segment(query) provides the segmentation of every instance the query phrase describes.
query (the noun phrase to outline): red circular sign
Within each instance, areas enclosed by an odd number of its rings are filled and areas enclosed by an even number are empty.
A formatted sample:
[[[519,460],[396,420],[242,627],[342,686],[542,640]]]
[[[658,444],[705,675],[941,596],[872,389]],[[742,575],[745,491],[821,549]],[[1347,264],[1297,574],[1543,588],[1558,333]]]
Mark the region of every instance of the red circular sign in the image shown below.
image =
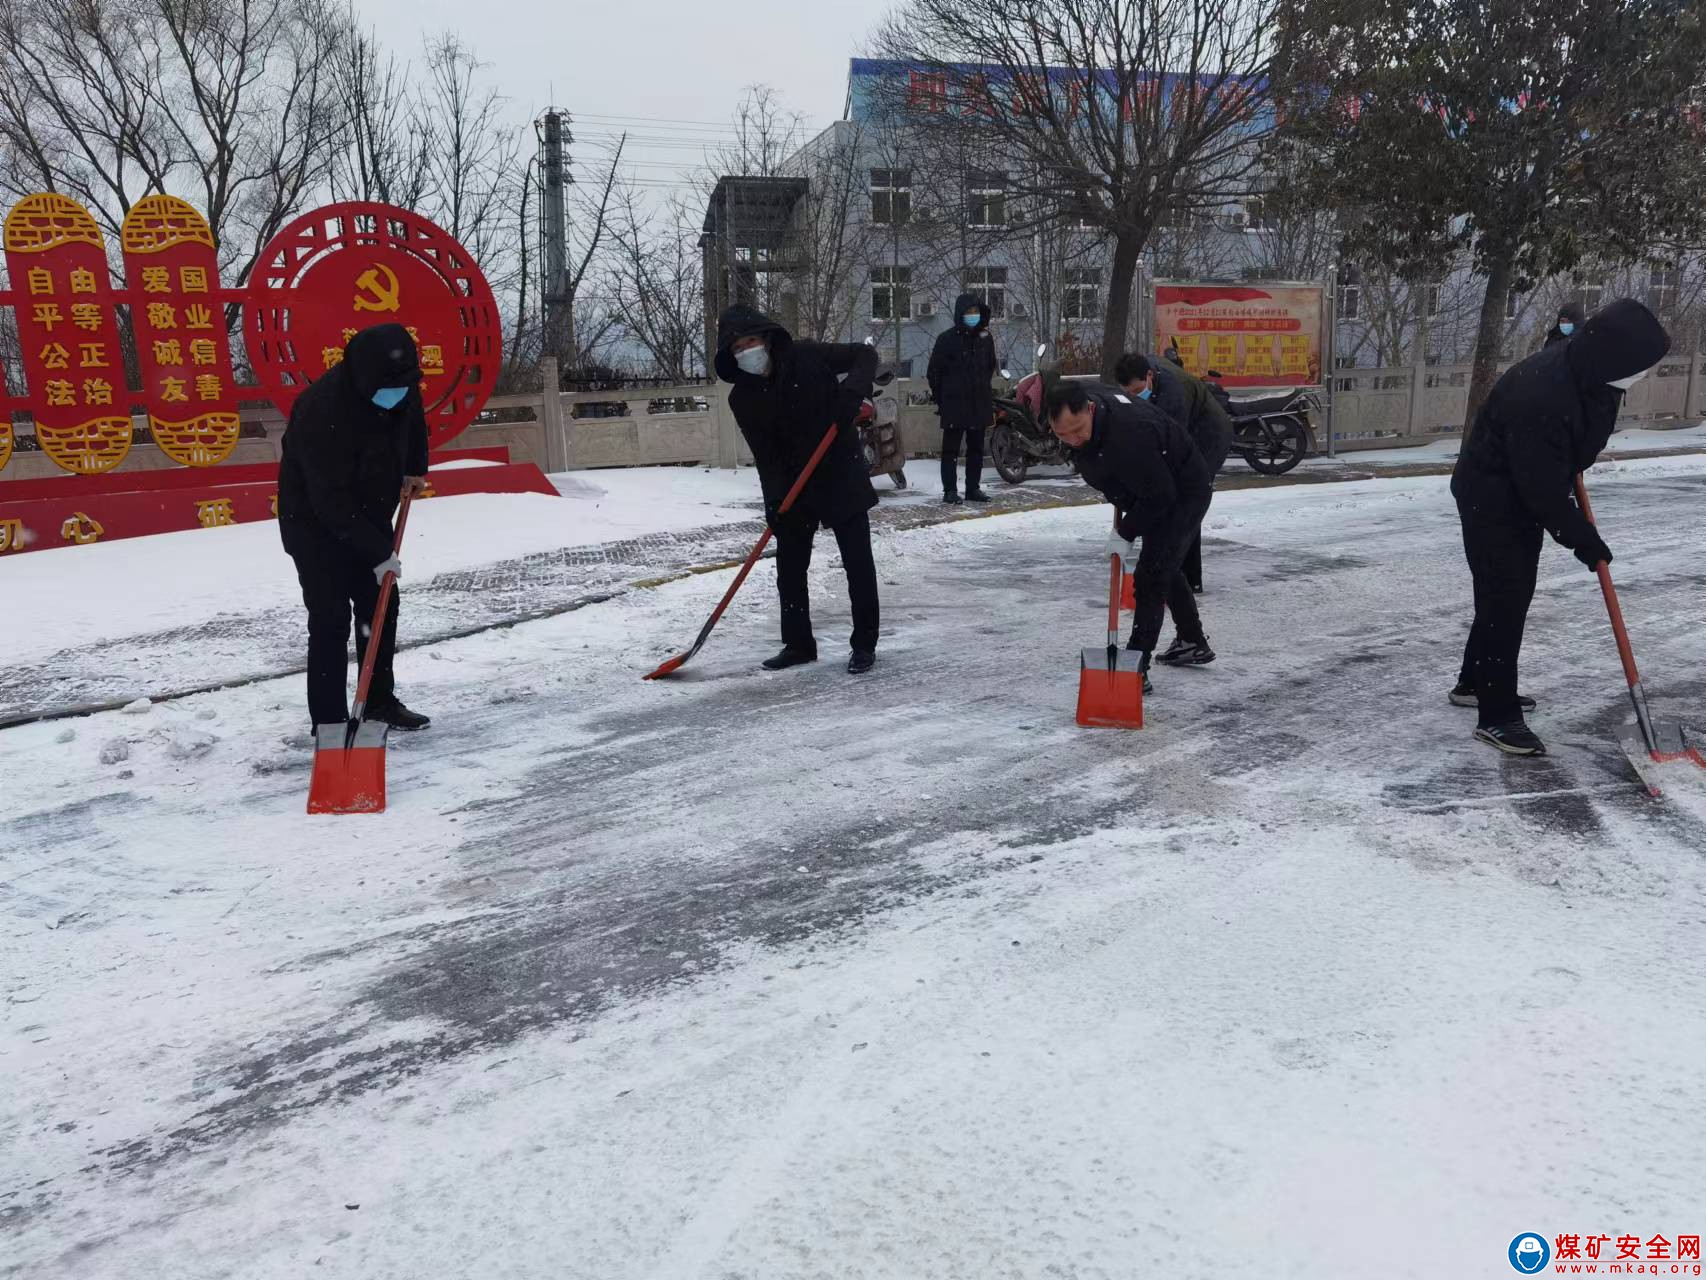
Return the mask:
[[[285,412],[308,384],[341,361],[344,344],[355,331],[382,323],[401,323],[412,331],[421,355],[423,395],[432,444],[439,447],[468,426],[493,391],[501,362],[502,332],[494,296],[476,262],[454,238],[426,219],[410,211],[377,202],[347,202],[324,207],[291,222],[269,242],[251,275],[244,307],[248,355],[271,399]]]

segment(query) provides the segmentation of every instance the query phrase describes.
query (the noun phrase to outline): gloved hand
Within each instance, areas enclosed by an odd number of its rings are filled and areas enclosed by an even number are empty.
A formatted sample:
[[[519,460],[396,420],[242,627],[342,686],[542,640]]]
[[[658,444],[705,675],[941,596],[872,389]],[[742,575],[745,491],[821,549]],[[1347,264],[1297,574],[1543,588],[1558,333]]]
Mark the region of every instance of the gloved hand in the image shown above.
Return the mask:
[[[1591,535],[1591,541],[1586,542],[1574,549],[1574,556],[1593,572],[1601,562],[1608,564],[1613,560],[1612,553],[1598,534]]]
[[[855,426],[861,426],[873,421],[876,415],[876,410],[873,401],[865,398],[861,403],[855,419]]]
[[[386,572],[392,573],[399,582],[401,578],[401,562],[399,557],[394,554],[388,559],[373,567],[373,573],[377,583],[382,586]]]
[[[1120,556],[1122,571],[1131,572],[1134,567],[1136,558],[1133,541],[1121,538],[1117,532],[1111,533],[1103,554]]]

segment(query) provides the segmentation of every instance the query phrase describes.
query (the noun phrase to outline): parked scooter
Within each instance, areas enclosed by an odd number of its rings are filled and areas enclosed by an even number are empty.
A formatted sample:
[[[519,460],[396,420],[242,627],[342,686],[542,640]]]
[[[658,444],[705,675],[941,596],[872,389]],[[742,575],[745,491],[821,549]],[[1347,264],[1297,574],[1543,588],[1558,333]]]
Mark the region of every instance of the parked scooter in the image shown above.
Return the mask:
[[[904,470],[905,450],[900,427],[901,406],[894,365],[881,365],[873,381],[872,404],[874,408],[874,418],[859,424],[859,444],[871,479],[886,474],[897,489],[906,488],[907,478]],[[875,346],[873,340],[867,339],[866,345]]]
[[[1010,396],[995,396],[995,418],[988,445],[989,459],[1003,480],[1011,484],[1023,483],[1032,466],[1074,466],[1068,450],[1040,419],[1042,373],[1036,372],[1022,378]],[[1048,347],[1044,343],[1035,351],[1039,364]],[[1003,378],[1011,377],[1007,370],[1002,370]]]

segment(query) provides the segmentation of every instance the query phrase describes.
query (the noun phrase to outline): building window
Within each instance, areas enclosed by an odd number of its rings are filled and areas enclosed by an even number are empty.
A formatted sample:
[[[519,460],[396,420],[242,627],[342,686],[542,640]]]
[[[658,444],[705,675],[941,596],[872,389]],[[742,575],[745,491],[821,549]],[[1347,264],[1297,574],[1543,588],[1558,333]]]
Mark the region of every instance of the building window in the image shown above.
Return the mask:
[[[1062,318],[1066,320],[1094,320],[1100,318],[1100,273],[1094,268],[1084,269],[1068,269],[1064,276]]]
[[[1570,296],[1570,300],[1581,306],[1586,314],[1591,315],[1601,307],[1606,284],[1603,276],[1583,279]]]
[[[1424,311],[1424,316],[1431,317],[1440,315],[1442,307],[1442,288],[1440,284],[1435,283],[1425,286]]]
[[[1243,210],[1245,216],[1243,223],[1245,230],[1258,232],[1274,229],[1275,219],[1269,210],[1266,199],[1258,196],[1247,199],[1244,203]]]
[[[871,174],[871,219],[873,223],[888,225],[903,224],[911,219],[911,198],[910,169],[872,169]]]
[[[1337,313],[1339,319],[1354,320],[1360,317],[1361,283],[1360,270],[1352,266],[1342,266],[1338,272]]]
[[[947,98],[947,78],[945,73],[910,71],[908,79],[907,108],[933,113],[945,110]]]
[[[1516,289],[1507,291],[1505,310],[1505,320],[1510,321],[1515,320],[1519,314],[1521,303],[1521,296]]]
[[[968,222],[971,227],[982,229],[998,228],[1006,225],[1007,178],[1004,174],[989,172],[973,172],[968,177]]]
[[[981,267],[969,269],[965,278],[965,290],[983,297],[989,318],[1002,318],[1006,313],[1007,267]]]
[[[878,321],[906,320],[911,315],[911,266],[872,266],[871,271],[871,319]]]
[[[1655,264],[1649,270],[1647,306],[1659,316],[1674,316],[1679,309],[1681,297],[1681,269],[1665,264]]]

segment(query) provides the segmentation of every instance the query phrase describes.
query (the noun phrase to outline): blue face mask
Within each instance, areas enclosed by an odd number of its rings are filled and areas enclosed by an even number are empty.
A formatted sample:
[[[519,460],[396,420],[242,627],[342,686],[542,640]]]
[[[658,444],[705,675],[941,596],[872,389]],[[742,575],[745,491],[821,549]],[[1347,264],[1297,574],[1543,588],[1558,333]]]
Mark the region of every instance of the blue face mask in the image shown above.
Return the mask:
[[[409,387],[387,387],[375,391],[372,396],[372,402],[383,409],[389,410],[394,408],[404,400],[409,392]]]
[[[969,313],[964,318],[964,324],[969,328],[975,328],[979,326],[982,318],[980,314],[976,313]]]
[[[1137,394],[1139,398],[1146,401],[1151,399],[1153,392],[1153,387],[1146,387]]]
[[[1560,333],[1566,336],[1572,335],[1575,327],[1574,322],[1560,321],[1558,325]]]

